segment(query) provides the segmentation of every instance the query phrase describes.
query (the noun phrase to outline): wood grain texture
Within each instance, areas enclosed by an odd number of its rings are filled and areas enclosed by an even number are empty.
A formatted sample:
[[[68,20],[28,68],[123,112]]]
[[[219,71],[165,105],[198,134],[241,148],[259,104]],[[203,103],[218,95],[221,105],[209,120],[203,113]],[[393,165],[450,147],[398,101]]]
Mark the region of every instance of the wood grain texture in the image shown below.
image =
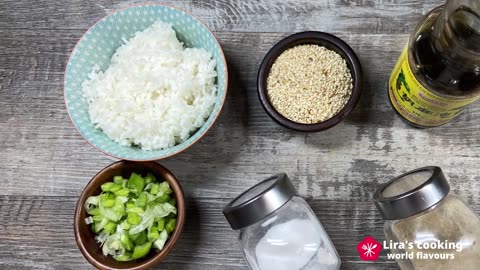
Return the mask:
[[[5,18],[0,22],[0,28],[15,29],[21,28],[40,29],[80,29],[84,30],[100,18],[119,9],[146,2],[152,2],[174,6],[189,12],[199,17],[211,28],[216,31],[267,32],[289,32],[306,30],[335,31],[345,31],[351,33],[410,33],[420,17],[435,7],[441,5],[444,1],[434,0],[305,0],[300,1],[266,0],[261,1],[253,0],[217,0],[213,1],[205,0],[159,0],[147,1],[141,0],[119,1],[109,0],[87,1],[66,0],[58,4],[48,0],[32,1],[3,0],[2,5],[8,8],[0,8],[0,16]]]
[[[88,269],[92,268],[77,250],[72,231],[73,210],[76,203],[76,197],[16,196],[0,196],[0,227],[2,231],[0,237],[0,269]],[[229,228],[220,210],[229,200],[220,198],[201,199],[190,199],[187,203],[187,214],[188,218],[184,232],[178,244],[167,258],[157,269],[173,269],[177,270],[190,269],[247,269],[238,245],[236,232]],[[341,255],[343,269],[397,269],[394,261],[386,261],[385,251],[381,257],[382,261],[374,264],[360,262],[356,250],[356,244],[367,235],[371,235],[378,239],[382,239],[382,221],[372,203],[363,203],[314,200],[308,200]]]
[[[480,173],[478,166],[480,159],[480,105],[472,106],[448,125],[432,129],[414,129],[397,117],[388,103],[386,89],[387,78],[411,31],[420,16],[443,1],[398,0],[326,1],[234,0],[190,1],[161,1],[182,8],[196,15],[215,31],[224,49],[228,62],[230,77],[229,96],[220,117],[210,132],[195,145],[182,154],[160,162],[175,173],[183,184],[189,203],[187,227],[181,242],[173,254],[159,269],[247,269],[237,245],[235,233],[229,229],[221,214],[221,209],[226,202],[248,187],[274,173],[285,172],[292,178],[299,194],[307,198],[330,235],[343,260],[343,269],[397,269],[395,263],[384,258],[375,264],[359,262],[354,247],[366,234],[382,239],[382,222],[371,202],[372,195],[378,185],[405,171],[425,165],[440,165],[448,175],[454,190],[479,212],[480,192]],[[87,28],[108,13],[136,2],[103,0],[95,1],[25,1],[3,0],[0,4],[0,143],[0,171],[2,187],[0,191],[0,269],[91,269],[75,246],[72,229],[73,211],[78,194],[97,171],[114,161],[84,142],[69,120],[63,100],[63,73],[70,51]],[[322,30],[336,34],[350,44],[360,57],[364,72],[364,91],[357,107],[344,122],[327,131],[314,134],[303,134],[287,130],[277,125],[268,117],[259,103],[256,91],[256,73],[263,57],[273,44],[290,33],[309,29]]]
[[[480,139],[478,135],[480,107],[474,105],[451,123],[439,128],[422,130],[410,127],[397,117],[387,102],[386,85],[387,77],[407,37],[403,35],[338,34],[356,50],[364,68],[364,90],[360,103],[346,121],[328,131],[314,134],[305,134],[289,131],[279,126],[268,117],[259,103],[256,91],[256,72],[264,54],[277,41],[287,34],[277,33],[239,33],[219,32],[218,36],[225,49],[231,75],[230,91],[225,108],[213,129],[197,144],[180,155],[162,162],[180,177],[187,192],[196,197],[233,196],[246,187],[276,172],[285,171],[294,179],[297,188],[302,195],[328,199],[351,200],[369,200],[378,184],[410,169],[431,164],[442,166],[451,178],[455,189],[472,203],[480,198],[477,164],[479,159]],[[94,174],[113,160],[86,144],[70,122],[64,107],[62,91],[63,70],[69,51],[84,31],[40,30],[17,30],[13,36],[4,30],[5,41],[12,43],[0,56],[0,61],[6,64],[5,74],[10,74],[1,84],[0,126],[4,155],[0,156],[0,165],[6,176],[0,194],[47,195],[77,195]]]
[[[93,269],[77,250],[74,239],[72,223],[74,210],[77,198],[60,196],[0,196],[0,269]],[[187,220],[184,231],[178,244],[164,263],[155,269],[185,270],[190,269],[247,269],[238,245],[235,232],[229,228],[220,211],[229,199],[217,198],[192,198],[187,201]],[[368,234],[380,241],[384,239],[382,229],[383,221],[371,202],[348,202],[306,199],[309,203],[329,235],[342,259],[342,269],[368,270],[373,269],[397,269],[395,262],[386,260],[386,252],[382,250],[381,259],[374,264],[360,261],[356,251],[356,245]],[[471,206],[478,212],[480,205],[477,203]]]

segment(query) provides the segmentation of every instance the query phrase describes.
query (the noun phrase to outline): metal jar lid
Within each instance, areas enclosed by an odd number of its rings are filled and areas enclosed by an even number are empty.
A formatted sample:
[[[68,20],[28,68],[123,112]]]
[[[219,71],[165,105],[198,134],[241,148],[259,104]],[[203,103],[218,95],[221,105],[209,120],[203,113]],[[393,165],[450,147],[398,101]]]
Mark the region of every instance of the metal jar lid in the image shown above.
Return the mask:
[[[375,204],[384,219],[391,220],[396,220],[409,217],[431,208],[438,204],[442,199],[446,197],[450,190],[449,184],[440,167],[431,166],[421,168],[405,173],[383,185],[374,195]]]
[[[271,177],[255,185],[234,199],[224,207],[223,212],[232,229],[237,230],[251,225],[259,221],[283,206],[286,203],[295,195],[296,191],[286,174],[282,173]]]

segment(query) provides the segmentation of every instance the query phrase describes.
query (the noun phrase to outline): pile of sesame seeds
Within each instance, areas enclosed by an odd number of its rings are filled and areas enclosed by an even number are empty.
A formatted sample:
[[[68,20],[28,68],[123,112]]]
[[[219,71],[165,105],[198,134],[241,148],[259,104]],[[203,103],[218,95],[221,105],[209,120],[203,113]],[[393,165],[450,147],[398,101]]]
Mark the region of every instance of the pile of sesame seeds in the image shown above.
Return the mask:
[[[351,95],[353,86],[351,74],[346,62],[338,53],[318,45],[299,45],[286,50],[276,59],[271,68],[267,80],[267,93],[270,101],[277,111],[282,115],[288,119],[298,123],[311,124],[322,122],[331,118],[341,110],[347,103]]]

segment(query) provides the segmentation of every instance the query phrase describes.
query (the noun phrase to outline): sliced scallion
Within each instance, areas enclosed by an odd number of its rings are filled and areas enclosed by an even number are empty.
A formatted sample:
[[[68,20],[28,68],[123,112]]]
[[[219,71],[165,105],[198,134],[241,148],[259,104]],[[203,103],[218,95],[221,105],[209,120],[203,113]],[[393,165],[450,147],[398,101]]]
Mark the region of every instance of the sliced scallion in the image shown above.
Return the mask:
[[[88,225],[93,223],[94,221],[92,216],[88,216],[90,217],[85,218],[85,223]]]
[[[88,215],[85,219],[86,224],[91,226],[92,231],[98,235],[94,238],[101,246],[104,256],[111,255],[116,261],[128,261],[145,257],[152,248],[162,250],[170,234],[175,230],[177,209],[175,198],[170,194],[174,193],[166,181],[159,182],[153,174],[149,173],[145,176],[133,172],[128,179],[116,175],[111,182],[107,182],[101,185],[102,194],[89,197],[85,202],[84,207]]]

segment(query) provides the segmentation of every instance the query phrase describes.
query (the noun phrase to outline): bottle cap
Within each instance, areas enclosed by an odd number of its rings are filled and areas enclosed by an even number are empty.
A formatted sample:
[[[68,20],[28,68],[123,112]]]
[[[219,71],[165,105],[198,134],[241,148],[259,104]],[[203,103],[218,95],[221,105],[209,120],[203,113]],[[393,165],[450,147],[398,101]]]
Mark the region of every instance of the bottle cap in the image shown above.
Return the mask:
[[[391,220],[396,220],[409,217],[424,211],[433,207],[446,197],[450,190],[449,184],[440,167],[431,166],[425,167],[408,172],[384,184],[374,195],[375,204],[384,219]]]
[[[286,203],[295,195],[296,191],[286,174],[282,173],[271,177],[255,185],[234,199],[224,207],[223,212],[232,229],[237,230],[251,225],[259,221],[283,206]]]

